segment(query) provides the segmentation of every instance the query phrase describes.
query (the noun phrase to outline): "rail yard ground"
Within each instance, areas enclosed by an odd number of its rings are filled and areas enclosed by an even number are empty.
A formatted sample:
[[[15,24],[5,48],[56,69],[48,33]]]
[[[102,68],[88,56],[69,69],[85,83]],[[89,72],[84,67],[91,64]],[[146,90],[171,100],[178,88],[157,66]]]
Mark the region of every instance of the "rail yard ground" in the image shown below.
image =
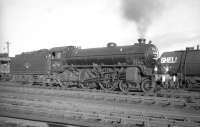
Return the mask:
[[[45,88],[34,86],[23,85],[12,83],[0,83],[0,121],[2,126],[51,126],[52,124],[59,125],[69,126],[102,127],[106,126],[111,127],[115,126],[134,127],[196,127],[200,126],[200,92],[185,92],[179,90],[174,96],[164,95],[161,96],[136,94],[134,95],[126,95],[102,91],[88,90],[65,89],[55,88]],[[36,120],[37,124],[33,125]],[[25,122],[18,122],[20,121],[27,121]],[[171,94],[176,92],[172,91]],[[30,122],[30,125],[26,124]]]

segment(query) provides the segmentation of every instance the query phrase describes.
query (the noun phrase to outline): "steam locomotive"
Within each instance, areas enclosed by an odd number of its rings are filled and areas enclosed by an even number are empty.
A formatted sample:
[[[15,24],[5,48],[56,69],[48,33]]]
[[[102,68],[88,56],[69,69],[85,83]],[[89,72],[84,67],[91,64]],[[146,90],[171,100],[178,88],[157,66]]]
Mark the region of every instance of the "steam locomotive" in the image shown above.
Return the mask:
[[[157,47],[150,42],[146,44],[146,39],[140,38],[136,44],[125,46],[118,46],[112,42],[107,44],[107,47],[98,48],[82,49],[78,47],[74,46],[57,47],[50,49],[43,49],[38,51],[28,52],[17,55],[12,59],[10,67],[10,71],[13,76],[12,81],[27,82],[34,84],[67,87],[93,88],[106,90],[110,90],[119,89],[126,93],[132,90],[140,90],[146,92],[152,91],[155,89],[155,85],[153,71],[158,55],[158,51]]]
[[[200,87],[200,52],[199,47],[198,45],[196,49],[193,48],[195,47],[189,47],[184,50],[169,52],[164,52],[157,62],[157,66],[155,66],[156,77],[156,81],[160,81],[160,83],[162,83],[164,87],[169,88],[189,88]]]
[[[169,52],[164,52],[159,59],[158,56],[158,48],[150,42],[146,43],[146,39],[140,38],[136,44],[125,46],[117,46],[115,42],[108,43],[106,47],[98,48],[82,49],[78,47],[74,46],[57,47],[50,49],[42,49],[37,51],[27,52],[17,55],[11,60],[7,60],[10,70],[12,77],[12,81],[19,82],[50,86],[69,87],[77,87],[90,89],[95,88],[95,89],[112,90],[118,89],[125,93],[134,90],[146,92],[151,92],[155,90],[158,85],[167,88],[185,88],[197,86],[198,88],[200,85],[200,52],[199,47],[196,49],[192,48],[188,48],[185,50]],[[2,78],[3,73],[1,73]]]

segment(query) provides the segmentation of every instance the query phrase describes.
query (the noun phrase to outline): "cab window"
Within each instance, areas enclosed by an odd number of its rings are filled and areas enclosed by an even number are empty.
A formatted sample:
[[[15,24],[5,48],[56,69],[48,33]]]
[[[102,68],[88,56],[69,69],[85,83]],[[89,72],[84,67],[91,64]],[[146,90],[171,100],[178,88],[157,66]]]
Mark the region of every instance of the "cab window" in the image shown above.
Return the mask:
[[[56,54],[56,58],[59,59],[60,59],[62,54],[60,53],[62,52],[57,52]]]
[[[52,59],[55,59],[56,53],[54,52],[53,51],[51,57],[52,55]]]
[[[53,59],[60,59],[62,55],[62,53],[60,52],[52,52],[52,56],[51,54],[52,58]]]

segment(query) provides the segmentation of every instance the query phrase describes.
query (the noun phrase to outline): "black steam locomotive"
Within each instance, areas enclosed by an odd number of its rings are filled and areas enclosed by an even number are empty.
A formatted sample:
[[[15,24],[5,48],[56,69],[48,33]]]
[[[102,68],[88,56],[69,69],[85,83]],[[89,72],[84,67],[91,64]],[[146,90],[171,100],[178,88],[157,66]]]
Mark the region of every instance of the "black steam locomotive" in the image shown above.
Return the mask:
[[[164,52],[157,62],[157,66],[155,68],[157,81],[160,81],[163,85],[164,83],[164,87],[169,88],[183,88],[200,87],[200,53],[199,46],[197,46],[197,49],[194,49],[194,47],[188,48],[186,48],[186,50],[175,51],[171,52]]]
[[[37,51],[23,53],[14,57],[11,62],[11,73],[13,76],[13,81],[27,82],[35,84],[41,84],[65,87],[72,87],[74,86],[84,88],[95,88],[99,89],[110,90],[119,89],[124,92],[128,92],[131,90],[141,90],[145,92],[153,91],[155,87],[153,72],[154,67],[158,56],[158,50],[155,45],[151,44],[151,42],[147,43],[146,44],[145,39],[138,39],[138,42],[133,45],[125,46],[118,46],[114,43],[108,43],[106,47],[101,48],[81,49],[74,46],[58,47],[50,49],[45,49]]]

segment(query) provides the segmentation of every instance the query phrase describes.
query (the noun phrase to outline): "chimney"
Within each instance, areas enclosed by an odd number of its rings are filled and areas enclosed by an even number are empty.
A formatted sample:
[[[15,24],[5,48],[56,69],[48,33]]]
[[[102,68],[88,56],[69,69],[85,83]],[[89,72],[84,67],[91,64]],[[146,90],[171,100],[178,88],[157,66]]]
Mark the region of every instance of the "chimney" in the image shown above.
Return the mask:
[[[149,44],[152,44],[152,42],[153,41],[149,40]]]
[[[138,40],[139,44],[143,43],[142,42],[142,39],[140,37]]]
[[[145,45],[146,39],[144,38],[139,38],[138,40],[139,44],[140,44],[144,43]]]

